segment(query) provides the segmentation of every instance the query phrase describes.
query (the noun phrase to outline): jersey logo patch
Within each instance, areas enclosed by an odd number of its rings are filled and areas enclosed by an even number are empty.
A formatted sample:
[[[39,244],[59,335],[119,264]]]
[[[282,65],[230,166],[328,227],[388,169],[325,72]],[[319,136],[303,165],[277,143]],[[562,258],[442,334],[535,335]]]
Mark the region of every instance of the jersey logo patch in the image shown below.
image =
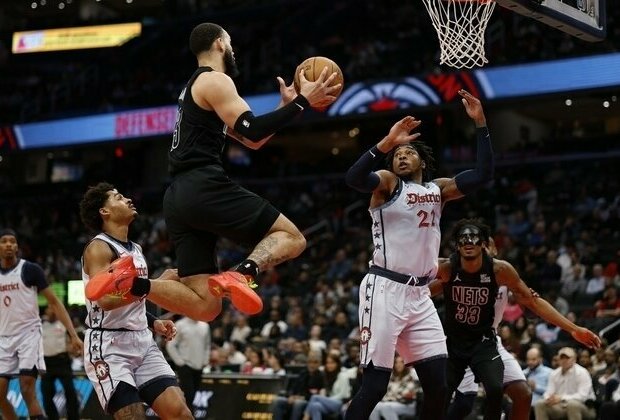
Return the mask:
[[[106,362],[102,360],[99,360],[94,363],[94,368],[96,376],[100,381],[106,379],[109,375],[109,366]]]
[[[458,273],[457,274],[453,281],[455,282],[457,281],[461,281],[461,280]]]
[[[490,283],[491,281],[491,279],[489,275],[487,274],[481,274],[480,279],[480,283]]]
[[[367,344],[370,339],[372,335],[370,328],[366,327],[363,327],[360,331],[360,341],[363,345]]]

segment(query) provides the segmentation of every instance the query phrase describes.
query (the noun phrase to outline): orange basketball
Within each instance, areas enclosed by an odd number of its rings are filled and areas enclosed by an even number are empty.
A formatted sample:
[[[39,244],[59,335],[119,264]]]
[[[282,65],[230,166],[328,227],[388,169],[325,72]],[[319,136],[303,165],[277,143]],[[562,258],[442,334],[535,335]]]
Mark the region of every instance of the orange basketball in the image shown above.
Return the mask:
[[[337,77],[333,80],[332,85],[341,84],[340,88],[337,92],[333,92],[332,95],[338,97],[342,92],[344,84],[343,74],[339,66],[332,60],[326,57],[316,56],[305,59],[296,69],[294,77],[294,87],[298,93],[300,89],[299,74],[302,68],[304,71],[304,75],[307,80],[314,81],[319,77],[324,67],[328,69],[327,78],[334,72],[337,72]],[[317,105],[316,107],[324,107],[330,105],[332,101],[326,103]]]

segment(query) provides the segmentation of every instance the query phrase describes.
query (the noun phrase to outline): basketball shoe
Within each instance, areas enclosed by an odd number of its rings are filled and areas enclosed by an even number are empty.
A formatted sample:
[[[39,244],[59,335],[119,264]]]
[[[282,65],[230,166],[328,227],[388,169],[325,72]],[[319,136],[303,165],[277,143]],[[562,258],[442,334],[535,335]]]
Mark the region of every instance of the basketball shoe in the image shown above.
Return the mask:
[[[133,284],[134,278],[138,277],[132,255],[127,255],[117,259],[111,263],[110,267],[105,271],[103,271],[90,278],[85,288],[85,297],[91,301],[95,301],[106,295],[113,295],[123,297],[128,294]]]
[[[260,297],[252,290],[258,286],[253,279],[235,271],[228,271],[208,277],[208,288],[211,294],[217,297],[225,297],[231,300],[232,304],[240,311],[248,315],[255,315],[262,311],[263,307],[263,303]]]

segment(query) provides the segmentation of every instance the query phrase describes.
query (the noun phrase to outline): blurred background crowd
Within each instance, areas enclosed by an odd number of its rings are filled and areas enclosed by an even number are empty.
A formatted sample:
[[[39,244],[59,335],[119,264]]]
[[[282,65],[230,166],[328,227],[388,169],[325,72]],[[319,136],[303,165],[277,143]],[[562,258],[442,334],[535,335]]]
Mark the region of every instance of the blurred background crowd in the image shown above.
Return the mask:
[[[66,14],[39,14],[8,4],[0,8],[0,125],[173,103],[196,65],[187,46],[187,29],[204,20],[218,22],[230,32],[241,74],[236,82],[241,95],[275,92],[275,75],[291,79],[294,67],[306,57],[316,55],[330,56],[341,66],[347,83],[440,72],[438,50],[430,20],[421,3],[388,0],[352,1],[238,1],[165,0],[144,20],[144,34],[121,48],[68,52],[43,56],[10,56],[9,31],[25,29],[118,22],[120,8],[103,8],[92,2],[79,2],[79,9],[67,1]],[[555,368],[560,347],[573,346],[578,354],[577,362],[591,373],[598,403],[610,401],[620,379],[619,361],[620,271],[620,171],[617,135],[594,136],[578,121],[558,121],[544,142],[530,143],[526,134],[518,144],[498,145],[496,177],[492,186],[447,208],[442,218],[443,242],[441,256],[448,256],[454,249],[448,234],[453,223],[463,217],[482,217],[492,226],[499,257],[512,263],[525,281],[570,319],[603,335],[604,347],[595,352],[580,348],[564,331],[533,318],[511,300],[499,331],[504,345],[525,368],[528,349],[539,347],[543,363]],[[328,147],[323,158],[303,159],[293,145],[276,147],[250,155],[242,164],[232,158],[225,165],[242,184],[268,199],[304,231],[309,247],[300,257],[260,275],[258,292],[266,303],[261,315],[249,319],[228,307],[210,326],[209,357],[204,360],[204,371],[288,375],[296,379],[303,370],[331,372],[358,366],[358,287],[373,251],[367,197],[352,190],[344,184],[344,172],[360,150],[378,139],[397,117],[391,115],[365,122],[369,127],[351,155],[343,156]],[[86,165],[81,178],[68,182],[19,183],[7,162],[0,161],[0,226],[17,230],[22,257],[40,264],[53,284],[81,278],[80,254],[92,235],[80,223],[77,205],[87,186],[102,180],[114,182],[124,195],[132,198],[140,213],[131,230],[131,239],[142,245],[153,277],[167,267],[175,267],[175,256],[160,209],[167,178],[163,161],[149,164],[149,147],[154,144],[165,154],[169,139],[165,136],[140,143],[131,150],[116,145],[101,147],[102,158]],[[620,41],[620,8],[610,6],[606,41],[590,45],[498,7],[486,35],[489,67],[568,57],[617,52]],[[442,111],[424,110],[430,135],[425,136],[440,163],[436,176],[450,176],[473,159],[471,135]],[[223,239],[217,255],[223,270],[244,259],[246,250]],[[289,129],[290,144],[298,134],[307,140],[324,136],[308,124]],[[79,160],[81,149],[42,151],[50,161],[70,155]],[[83,330],[84,306],[74,305],[69,308],[76,325]],[[325,374],[318,387],[332,387],[337,377]],[[412,375],[413,389],[406,389],[409,404],[418,390]],[[123,9],[124,20],[132,20],[131,9]],[[451,129],[436,128],[451,122]],[[160,174],[154,182],[149,173]],[[487,109],[490,124],[494,115]]]

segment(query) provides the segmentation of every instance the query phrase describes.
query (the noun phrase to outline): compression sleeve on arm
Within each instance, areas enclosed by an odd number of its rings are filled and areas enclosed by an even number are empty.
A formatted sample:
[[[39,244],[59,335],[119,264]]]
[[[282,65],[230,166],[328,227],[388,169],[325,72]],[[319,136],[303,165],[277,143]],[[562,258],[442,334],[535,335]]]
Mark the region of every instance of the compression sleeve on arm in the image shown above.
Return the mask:
[[[345,180],[348,185],[357,190],[363,192],[372,192],[380,184],[380,178],[373,170],[377,162],[382,161],[385,157],[386,154],[378,150],[377,146],[374,146],[361,156],[351,167],[347,172]]]
[[[476,129],[477,135],[477,159],[475,169],[467,170],[460,173],[455,176],[455,180],[457,187],[462,194],[469,194],[484,186],[493,179],[494,173],[494,158],[491,144],[489,131],[487,127],[480,127]]]
[[[308,101],[303,95],[299,95],[290,102],[284,106],[269,113],[257,117],[251,111],[247,111],[239,116],[233,128],[238,133],[252,142],[257,142],[271,135],[288,124],[307,107],[310,105]]]

